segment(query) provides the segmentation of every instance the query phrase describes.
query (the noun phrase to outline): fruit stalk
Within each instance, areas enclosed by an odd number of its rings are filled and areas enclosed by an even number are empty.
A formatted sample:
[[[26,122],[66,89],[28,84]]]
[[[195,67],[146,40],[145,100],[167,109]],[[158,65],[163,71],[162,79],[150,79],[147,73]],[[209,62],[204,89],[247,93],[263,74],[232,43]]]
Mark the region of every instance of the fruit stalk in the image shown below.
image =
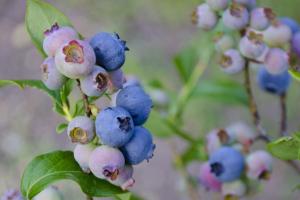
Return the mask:
[[[78,88],[79,88],[80,92],[82,96],[85,109],[85,110],[87,117],[90,117],[92,114],[89,104],[88,98],[87,95],[84,94],[81,88],[81,84],[79,79],[76,79]]]
[[[287,136],[287,117],[286,100],[286,93],[282,93],[284,94],[280,95],[280,102],[281,114],[280,131],[280,136]]]

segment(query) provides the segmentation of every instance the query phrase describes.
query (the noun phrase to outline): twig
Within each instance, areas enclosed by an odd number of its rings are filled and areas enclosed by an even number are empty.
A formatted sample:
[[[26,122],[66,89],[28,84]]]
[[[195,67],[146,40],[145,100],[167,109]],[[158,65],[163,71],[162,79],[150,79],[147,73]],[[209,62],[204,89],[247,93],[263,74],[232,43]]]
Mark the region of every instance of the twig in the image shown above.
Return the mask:
[[[92,114],[89,104],[88,98],[87,95],[84,94],[81,88],[81,84],[79,79],[76,79],[78,88],[79,88],[80,92],[82,96],[85,110],[87,116],[90,117]]]
[[[284,94],[280,95],[280,105],[281,113],[280,130],[280,136],[287,136],[287,117],[286,100],[286,93],[282,93]]]

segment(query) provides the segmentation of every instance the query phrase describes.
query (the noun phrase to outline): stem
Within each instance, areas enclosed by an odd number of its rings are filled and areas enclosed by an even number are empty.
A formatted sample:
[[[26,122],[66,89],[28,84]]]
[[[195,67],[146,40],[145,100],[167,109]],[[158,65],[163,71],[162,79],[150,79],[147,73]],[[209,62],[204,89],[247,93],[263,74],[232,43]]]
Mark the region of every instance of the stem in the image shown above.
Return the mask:
[[[248,95],[249,103],[249,109],[253,119],[254,125],[255,125],[258,132],[258,134],[256,140],[263,140],[267,142],[271,141],[270,140],[269,136],[266,133],[261,124],[260,117],[258,110],[253,94],[251,84],[250,73],[249,66],[249,62],[247,59],[245,66],[244,74],[245,78],[245,85],[246,91]]]
[[[174,135],[175,134],[181,138],[187,141],[188,142],[192,143],[196,142],[195,139],[188,134],[183,131],[175,125],[174,124],[173,122],[168,119],[165,119],[166,126],[167,124],[168,126],[168,127],[174,131]]]
[[[92,114],[91,110],[90,108],[88,99],[87,95],[84,94],[81,88],[81,84],[79,79],[76,79],[78,88],[79,88],[80,92],[82,96],[85,109],[86,114],[89,118]]]
[[[284,94],[280,95],[280,102],[281,114],[280,131],[280,136],[287,136],[287,117],[286,100],[286,93],[282,93]]]

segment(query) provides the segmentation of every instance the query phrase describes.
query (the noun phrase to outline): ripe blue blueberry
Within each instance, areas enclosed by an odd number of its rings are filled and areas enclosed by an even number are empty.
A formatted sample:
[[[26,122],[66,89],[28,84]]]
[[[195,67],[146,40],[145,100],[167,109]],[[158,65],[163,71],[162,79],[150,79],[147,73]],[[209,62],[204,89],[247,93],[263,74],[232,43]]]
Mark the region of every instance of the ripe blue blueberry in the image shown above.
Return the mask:
[[[62,200],[64,199],[61,192],[57,188],[53,186],[50,186],[48,187],[34,197],[33,200]]]
[[[120,147],[124,145],[129,141],[133,134],[134,127],[132,118],[129,113],[124,108],[120,107],[109,107],[99,112],[97,117],[96,120],[96,131],[97,135],[101,138],[101,142],[106,145],[108,145],[114,147]]]
[[[120,106],[126,109],[130,114],[131,115],[135,125],[141,125],[145,123],[148,118],[151,111],[152,105],[152,101],[148,94],[146,94],[143,88],[139,86],[127,86],[120,91],[117,96],[116,101],[117,106]]]
[[[293,34],[298,33],[296,32],[300,31],[300,27],[298,23],[293,19],[288,17],[280,17],[279,19],[281,23],[282,23],[288,26],[291,30]]]
[[[220,11],[224,10],[228,7],[229,3],[229,0],[206,0],[206,3],[209,5],[212,10],[216,11]]]
[[[199,27],[204,30],[212,30],[216,25],[218,21],[217,15],[216,14],[206,3],[199,5],[194,12],[192,17],[193,23],[197,25]]]
[[[89,159],[91,154],[96,147],[96,145],[95,145],[91,143],[83,145],[81,144],[77,144],[74,150],[74,157],[78,164],[79,164],[83,171],[88,173],[90,172],[89,165]]]
[[[227,50],[233,48],[234,48],[235,44],[235,42],[232,36],[229,35],[224,33],[219,33],[214,39],[215,46],[215,50],[221,53],[223,53]]]
[[[242,56],[238,50],[234,49],[230,49],[226,51],[225,51],[223,55],[221,56],[220,63],[221,69],[226,73],[230,74],[234,74],[239,72],[243,70],[245,66],[245,60]]]
[[[73,28],[69,27],[59,27],[57,23],[55,23],[52,27],[44,32],[45,38],[43,42],[43,48],[45,52],[49,57],[53,57],[61,45],[71,40],[78,39],[78,35],[76,31]]]
[[[289,87],[291,80],[291,78],[288,72],[289,71],[286,71],[280,74],[275,75],[271,74],[263,67],[261,67],[257,75],[257,80],[260,88],[265,91],[270,93],[279,95],[284,93]]]
[[[124,64],[125,60],[125,51],[129,50],[127,46],[125,41],[120,39],[119,35],[115,33],[110,33],[103,32],[96,34],[90,41],[90,43],[94,50],[96,55],[96,59],[97,65],[101,66],[107,70],[108,71],[113,71],[119,69]]]
[[[122,147],[121,146],[121,150],[124,156],[127,163],[132,165],[136,165],[140,163],[145,160],[148,160],[153,157],[153,152],[155,148],[155,146],[153,143],[153,141],[151,133],[146,129],[138,126],[134,128],[134,132],[132,137],[130,141]]]
[[[280,47],[285,45],[289,43],[291,39],[292,35],[292,31],[291,30],[288,26],[284,24],[279,21],[274,21],[263,33],[264,37],[263,37],[265,42],[270,46],[273,47]]]
[[[109,76],[105,69],[101,67],[97,66],[94,66],[93,70],[88,76],[84,77],[81,81],[81,88],[83,92],[84,93],[88,96],[100,96],[108,89],[109,81]]]
[[[95,135],[94,121],[91,119],[85,116],[78,116],[71,121],[68,126],[67,132],[72,142],[75,143],[87,144],[87,143],[91,142]]]
[[[219,192],[220,190],[221,192],[221,186],[222,184],[211,171],[211,168],[208,162],[204,162],[206,163],[201,164],[199,172],[199,176],[198,177],[200,182],[206,189]]]
[[[261,56],[264,52],[267,47],[263,41],[263,36],[262,34],[258,34],[253,31],[249,31],[251,32],[248,32],[246,36],[245,36],[240,40],[239,47],[241,54],[247,58],[255,59]]]
[[[89,163],[89,167],[92,173],[97,177],[101,179],[105,179],[109,180],[109,179],[113,181],[116,180],[119,174],[120,170],[124,167],[125,163],[125,160],[123,154],[116,148],[111,147],[104,145],[98,147],[94,150],[90,156]]]
[[[275,19],[276,15],[273,13],[272,9],[268,8],[257,8],[253,10],[252,9],[250,16],[250,24],[251,28],[255,29],[256,30],[264,30],[270,25],[271,21]]]
[[[57,70],[54,59],[53,57],[47,57],[49,58],[45,59],[41,66],[40,65],[42,72],[42,80],[43,82],[47,87],[48,88],[52,90],[56,90],[60,89],[65,82],[66,80],[66,78]]]
[[[265,58],[264,63],[266,70],[270,73],[276,75],[276,74],[280,74],[287,70],[289,66],[289,57],[287,53],[283,50],[279,48],[273,48],[271,49],[270,49]]]
[[[293,35],[291,44],[293,52],[299,57],[300,57],[300,31],[298,32]]]
[[[95,64],[96,60],[96,58],[93,50],[91,46],[87,42],[80,40],[72,40],[68,42],[63,44],[56,52],[55,59],[56,66],[59,71],[64,75],[68,77],[73,79],[82,78],[91,73]]]
[[[245,162],[244,157],[240,152],[231,147],[221,147],[220,149],[216,151],[210,156],[209,161],[211,168],[212,174],[213,172],[219,181],[223,182],[230,182],[235,180],[239,178],[243,172],[245,166]]]
[[[240,30],[246,27],[249,21],[249,13],[247,9],[243,6],[239,4],[235,3],[231,3],[233,4],[224,12],[223,17],[223,22],[226,27],[233,30]]]
[[[133,167],[130,165],[126,165],[121,169],[119,170],[119,174],[117,178],[118,179],[113,180],[109,180],[109,182],[115,185],[120,186],[123,190],[127,190],[128,188],[133,186],[135,182],[135,181],[132,176],[133,176]]]

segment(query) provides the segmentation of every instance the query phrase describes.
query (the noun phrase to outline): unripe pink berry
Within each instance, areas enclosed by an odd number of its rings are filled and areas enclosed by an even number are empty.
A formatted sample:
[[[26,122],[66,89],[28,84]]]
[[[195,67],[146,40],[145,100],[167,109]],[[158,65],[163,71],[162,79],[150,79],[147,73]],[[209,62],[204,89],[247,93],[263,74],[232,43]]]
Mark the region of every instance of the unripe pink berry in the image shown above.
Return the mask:
[[[245,183],[240,180],[238,180],[231,182],[223,183],[222,188],[222,194],[225,200],[226,199],[234,199],[243,197],[246,193],[247,192],[247,188],[245,184]]]
[[[112,180],[114,181],[110,180],[108,181],[115,185],[120,186],[123,190],[127,190],[128,188],[133,186],[135,182],[135,181],[132,176],[133,176],[133,167],[130,165],[125,165],[124,167],[120,169],[119,174],[117,178],[118,179]]]
[[[114,148],[104,145],[97,147],[92,153],[90,157],[89,163],[89,167],[92,173],[97,177],[101,179],[109,179],[113,181],[116,180],[119,174],[121,169],[123,168],[125,164],[125,160],[123,154],[116,148]]]
[[[280,74],[287,70],[289,66],[289,57],[287,53],[283,50],[279,48],[274,48],[270,49],[266,56],[264,63],[267,71],[272,74],[275,75]]]
[[[238,50],[234,49],[230,49],[226,51],[225,51],[223,55],[221,56],[220,63],[221,69],[226,73],[230,74],[234,74],[239,72],[243,70],[245,66],[245,60],[242,56]]]
[[[277,21],[275,22],[274,22],[263,32],[264,36],[264,40],[269,46],[274,47],[281,47],[285,45],[289,44],[290,41],[292,37],[292,32],[290,28],[286,25],[280,22],[281,21]]]
[[[223,145],[228,143],[229,139],[229,136],[225,130],[221,129],[214,129],[206,135],[206,148],[208,155],[210,155],[217,150]]]
[[[87,75],[91,73],[95,64],[96,60],[95,54],[93,49],[89,44],[88,42],[79,40],[72,40],[60,46],[58,50],[56,51],[55,60],[56,66],[61,73],[66,76],[73,79],[82,78]]]
[[[249,21],[249,13],[247,9],[243,6],[239,4],[235,3],[234,3],[224,12],[223,17],[223,22],[226,27],[233,30],[240,30],[246,27]]]
[[[239,49],[242,55],[248,58],[253,59],[259,58],[264,52],[267,47],[263,41],[263,36],[262,34],[258,34],[254,32],[250,31],[248,34],[241,39],[239,45]]]
[[[259,151],[256,151],[247,156],[246,160],[247,170],[247,177],[253,179],[269,179],[270,177],[270,173],[272,172],[272,168],[273,160],[271,155],[265,151],[261,150],[257,150]]]
[[[63,44],[71,40],[78,39],[78,35],[76,31],[73,28],[69,27],[59,27],[57,23],[55,23],[52,27],[44,32],[45,38],[43,42],[43,48],[45,52],[49,57],[53,57],[55,54],[58,48]]]
[[[220,190],[221,192],[221,186],[222,184],[215,176],[211,171],[211,168],[209,163],[207,162],[205,163],[203,163],[200,167],[199,176],[199,180],[200,182],[206,189],[219,192]]]
[[[97,146],[91,143],[89,144],[84,145],[80,144],[77,144],[74,150],[74,157],[78,164],[79,164],[83,171],[88,173],[90,172],[89,165],[89,159],[91,154],[96,147]]]
[[[205,30],[212,30],[216,25],[218,21],[218,19],[216,13],[206,4],[202,4],[200,5],[199,5],[195,11],[194,10],[192,21],[199,27]]]
[[[212,10],[216,11],[220,11],[224,10],[228,7],[229,3],[229,0],[206,0],[206,3],[209,5]]]

